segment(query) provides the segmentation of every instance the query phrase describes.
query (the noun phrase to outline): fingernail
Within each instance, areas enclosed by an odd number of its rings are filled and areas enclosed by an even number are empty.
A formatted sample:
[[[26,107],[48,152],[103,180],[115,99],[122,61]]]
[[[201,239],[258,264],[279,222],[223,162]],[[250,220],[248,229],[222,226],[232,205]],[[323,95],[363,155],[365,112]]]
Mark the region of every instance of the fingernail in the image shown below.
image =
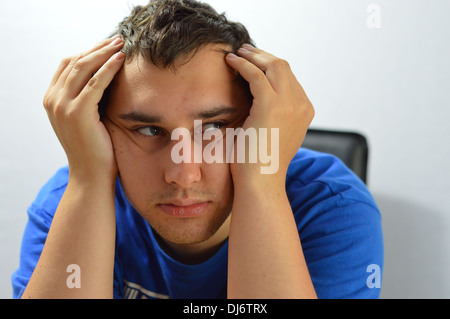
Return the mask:
[[[125,54],[123,52],[119,52],[114,55],[114,59],[120,61],[124,59],[125,58]]]
[[[243,47],[241,47],[238,51],[238,52],[246,54],[244,53],[250,53],[250,51]]]
[[[228,58],[233,59],[237,59],[238,58],[237,55],[236,55],[233,53],[229,53],[227,56]]]
[[[113,46],[121,44],[123,41],[120,37],[117,38],[109,45]]]
[[[255,49],[255,47],[251,45],[246,43],[247,44],[243,44],[242,47],[243,48],[249,50]]]

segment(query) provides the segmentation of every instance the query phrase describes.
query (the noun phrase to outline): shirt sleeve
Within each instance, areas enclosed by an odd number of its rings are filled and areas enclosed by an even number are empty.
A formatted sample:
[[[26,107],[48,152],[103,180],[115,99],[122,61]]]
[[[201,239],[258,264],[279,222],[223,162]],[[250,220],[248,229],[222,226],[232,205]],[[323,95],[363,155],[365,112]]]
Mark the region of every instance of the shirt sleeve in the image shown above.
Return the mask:
[[[19,267],[13,274],[11,279],[13,290],[13,298],[17,299],[21,297],[29,281],[38,262],[46,240],[54,215],[67,186],[68,180],[68,167],[64,167],[57,172],[42,188],[34,201],[27,210],[28,220],[25,228],[21,246]],[[121,299],[123,295],[122,278],[122,267],[116,255],[114,267],[114,299]]]
[[[13,298],[21,298],[22,295],[28,283],[37,264],[44,246],[54,215],[67,186],[68,180],[68,167],[63,167],[42,187],[33,203],[29,207],[27,211],[28,219],[24,232],[21,246],[19,267],[13,274],[11,279],[13,290]]]
[[[382,230],[381,215],[377,205],[366,185],[337,158],[328,154],[324,154],[303,149],[295,158],[289,170],[287,182],[287,191],[296,222],[305,258],[314,287],[319,298],[326,299],[374,299],[379,298],[381,287],[384,258],[384,248]]]
[[[28,216],[29,218],[24,233],[21,247],[19,268],[15,271],[12,277],[13,297],[15,299],[21,297],[28,283],[40,257],[43,248],[49,231],[52,219],[52,215],[48,213],[42,208],[32,204],[28,210]]]
[[[374,299],[379,298],[381,285],[383,262],[383,240],[381,228],[381,216],[377,208],[366,203],[350,200],[338,200],[334,199],[317,207],[318,210],[308,222],[299,228],[300,236],[305,257],[313,283],[319,298],[326,299]]]

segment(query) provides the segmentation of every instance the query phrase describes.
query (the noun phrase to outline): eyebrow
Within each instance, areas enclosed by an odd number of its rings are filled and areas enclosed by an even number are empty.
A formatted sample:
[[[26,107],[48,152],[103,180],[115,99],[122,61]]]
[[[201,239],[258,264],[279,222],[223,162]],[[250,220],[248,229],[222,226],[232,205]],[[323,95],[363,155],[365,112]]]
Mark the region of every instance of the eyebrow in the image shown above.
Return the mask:
[[[190,119],[199,119],[204,120],[214,118],[219,116],[233,114],[237,112],[239,108],[227,106],[220,106],[218,107],[214,107],[208,110],[201,111],[197,113],[194,113],[189,116]],[[162,117],[148,114],[136,111],[133,111],[128,113],[119,115],[119,118],[128,122],[133,122],[158,124],[162,122]]]
[[[211,109],[199,112],[190,116],[190,118],[196,119],[200,119],[204,120],[205,119],[209,119],[224,115],[227,115],[236,113],[239,110],[235,107],[225,106],[218,106],[220,107],[215,107]]]
[[[130,122],[153,123],[161,123],[162,121],[161,117],[147,114],[141,112],[133,111],[125,114],[120,114],[119,117],[121,119]]]

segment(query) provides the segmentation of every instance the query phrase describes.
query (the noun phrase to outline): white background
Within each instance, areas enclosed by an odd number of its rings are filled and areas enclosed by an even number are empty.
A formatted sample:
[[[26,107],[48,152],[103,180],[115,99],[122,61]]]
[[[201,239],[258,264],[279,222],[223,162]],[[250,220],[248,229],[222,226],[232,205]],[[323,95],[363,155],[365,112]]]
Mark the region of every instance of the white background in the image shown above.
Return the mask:
[[[382,211],[385,243],[385,267],[382,298],[450,298],[450,169],[448,165],[450,158],[450,106],[450,1],[446,0],[276,0],[209,0],[219,12],[226,11],[229,18],[245,23],[258,47],[288,60],[316,108],[314,127],[357,131],[366,135],[370,144],[369,186]],[[27,218],[26,210],[40,188],[57,169],[66,163],[66,158],[47,120],[42,101],[48,84],[61,58],[83,51],[107,36],[129,11],[131,6],[147,1],[105,0],[73,0],[55,1],[16,0],[2,1],[0,12],[0,298],[11,298],[10,276],[18,266],[21,238]],[[369,15],[366,9],[373,2],[381,7],[381,29],[369,29],[366,23]]]

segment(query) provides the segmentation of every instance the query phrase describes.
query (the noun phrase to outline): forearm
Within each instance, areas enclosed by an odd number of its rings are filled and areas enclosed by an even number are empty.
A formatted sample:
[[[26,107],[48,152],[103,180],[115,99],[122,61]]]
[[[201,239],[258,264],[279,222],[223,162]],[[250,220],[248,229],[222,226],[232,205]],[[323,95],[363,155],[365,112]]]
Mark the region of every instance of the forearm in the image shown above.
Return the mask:
[[[303,255],[302,249],[297,229],[292,211],[283,186],[278,187],[258,185],[254,185],[236,186],[234,204],[232,214],[229,244],[228,291],[229,298],[316,298],[316,296]]]
[[[114,183],[82,183],[70,181],[55,214],[40,258],[26,289],[21,298],[110,298],[113,294],[113,283],[115,236]],[[80,267],[81,288],[69,288],[67,284],[68,273],[66,268],[73,263]]]
[[[124,63],[125,55],[119,51],[123,46],[123,41],[117,36],[101,42],[88,51],[62,60],[44,97],[43,103],[51,124],[67,155],[69,164],[69,183],[56,211],[43,249],[37,265],[23,294],[22,298],[107,298],[113,296],[113,282],[115,238],[115,194],[114,189],[117,172],[114,150],[109,134],[100,119],[98,105],[104,92]],[[68,265],[78,265],[80,270],[81,288],[68,288],[67,279],[71,274],[67,272]]]

